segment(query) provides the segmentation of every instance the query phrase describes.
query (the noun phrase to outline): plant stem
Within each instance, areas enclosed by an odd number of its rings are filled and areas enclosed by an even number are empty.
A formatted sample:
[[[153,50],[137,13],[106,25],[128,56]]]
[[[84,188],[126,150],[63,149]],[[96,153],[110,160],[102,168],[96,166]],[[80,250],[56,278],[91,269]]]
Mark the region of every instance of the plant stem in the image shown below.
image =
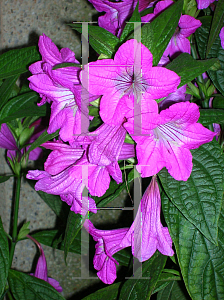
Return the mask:
[[[19,204],[20,194],[21,180],[21,176],[17,176],[16,188],[15,205],[14,210],[13,227],[12,240],[10,252],[9,257],[9,264],[11,268],[11,266],[15,249],[17,236],[17,232],[18,218]]]
[[[7,293],[7,295],[9,299],[9,300],[13,300],[13,298],[9,290]]]

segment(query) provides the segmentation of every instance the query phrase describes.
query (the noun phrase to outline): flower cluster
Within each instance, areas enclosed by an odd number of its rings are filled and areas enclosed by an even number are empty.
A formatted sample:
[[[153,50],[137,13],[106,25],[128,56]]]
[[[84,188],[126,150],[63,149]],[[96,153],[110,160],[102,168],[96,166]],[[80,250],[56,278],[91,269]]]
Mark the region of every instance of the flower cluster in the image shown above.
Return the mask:
[[[59,139],[41,145],[46,148],[52,150],[44,165],[44,171],[35,170],[28,172],[27,178],[38,180],[34,189],[57,195],[70,206],[72,211],[84,215],[89,211],[96,213],[97,209],[93,196],[102,196],[107,191],[112,177],[118,184],[122,182],[122,173],[119,165],[119,161],[137,157],[137,169],[142,177],[153,177],[143,196],[135,219],[131,227],[112,230],[97,230],[89,219],[83,225],[96,242],[96,253],[94,259],[94,266],[100,279],[107,284],[113,283],[116,278],[116,261],[112,255],[126,247],[131,246],[133,255],[141,261],[149,259],[157,249],[164,255],[173,256],[172,243],[168,228],[162,226],[160,219],[161,200],[156,175],[164,166],[174,179],[187,181],[193,168],[191,150],[212,140],[215,134],[197,122],[200,115],[198,106],[181,96],[186,88],[182,87],[181,94],[177,89],[181,79],[177,74],[161,66],[153,66],[153,56],[146,46],[132,38],[121,45],[112,59],[100,59],[81,68],[76,66],[58,68],[56,66],[66,62],[79,64],[71,50],[64,48],[59,52],[57,48],[47,36],[43,35],[38,42],[42,60],[29,67],[33,75],[29,78],[30,88],[38,92],[42,98],[39,106],[47,102],[51,103],[51,113],[48,134],[60,128]],[[106,0],[90,0],[100,12],[104,11],[107,13],[99,19],[99,24],[119,37],[124,26],[124,21],[132,14],[137,1],[117,2],[110,2]],[[190,16],[182,15],[179,26],[163,55],[168,59],[181,52],[190,52],[190,41],[186,38],[202,24]],[[92,101],[99,98],[99,114],[103,122],[96,130],[89,132],[88,127],[91,117],[87,114]],[[174,2],[166,0],[158,3],[155,8],[154,13],[144,17],[144,21],[152,20],[159,13]],[[172,100],[172,105],[159,105],[155,100],[168,97],[164,101]],[[140,1],[140,11],[152,5],[149,1]],[[134,141],[131,145],[124,142],[127,135]],[[83,196],[83,190],[86,187],[91,195]]]

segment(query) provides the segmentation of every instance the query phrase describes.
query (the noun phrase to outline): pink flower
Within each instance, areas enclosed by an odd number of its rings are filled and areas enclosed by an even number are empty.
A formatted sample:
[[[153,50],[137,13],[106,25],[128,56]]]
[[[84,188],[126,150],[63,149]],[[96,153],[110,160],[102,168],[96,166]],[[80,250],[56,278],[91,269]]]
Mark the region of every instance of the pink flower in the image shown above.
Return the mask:
[[[54,132],[58,129],[60,129],[59,134],[63,141],[70,141],[75,137],[73,136],[87,131],[89,124],[88,108],[89,102],[95,100],[98,96],[89,95],[89,93],[81,86],[79,78],[80,67],[67,67],[54,70],[52,68],[58,64],[66,62],[75,63],[80,63],[75,59],[75,55],[69,48],[64,48],[59,51],[54,43],[45,35],[42,35],[39,40],[39,49],[42,55],[42,60],[31,65],[28,69],[34,74],[28,78],[30,82],[29,87],[40,94],[42,101],[37,105],[42,105],[48,102],[53,102],[48,132],[50,134]]]
[[[142,177],[148,177],[157,174],[165,166],[172,177],[177,180],[182,180],[186,181],[190,176],[192,169],[192,156],[189,149],[194,149],[205,143],[210,142],[216,134],[207,129],[197,122],[200,115],[198,106],[196,104],[188,102],[181,102],[172,105],[167,109],[160,112],[156,111],[142,114],[141,119],[141,124],[137,124],[137,128],[135,128],[138,134],[134,135],[134,118],[130,118],[124,126],[128,131],[137,144],[136,150],[138,161],[137,169],[141,174]]]
[[[193,17],[188,15],[182,15],[179,20],[178,27],[174,35],[171,39],[164,53],[164,55],[168,55],[172,58],[174,54],[176,55],[181,52],[191,53],[190,42],[187,38],[188,37],[195,32],[197,28],[201,27],[201,22]]]
[[[198,5],[198,9],[203,9],[207,8],[210,4],[214,2],[215,0],[197,0]],[[217,1],[219,0],[216,0]]]
[[[89,233],[97,243],[96,246],[96,250],[95,255],[93,260],[94,268],[98,271],[97,274],[100,279],[106,284],[111,284],[115,281],[116,277],[116,264],[119,265],[119,263],[111,256],[117,252],[131,245],[129,242],[125,243],[121,246],[121,242],[128,230],[128,228],[117,229],[111,230],[102,230],[96,229],[93,225],[90,220],[85,220],[84,226]]]
[[[80,62],[75,59],[75,53],[71,50],[68,48],[63,48],[59,51],[57,47],[52,41],[51,39],[44,34],[43,35],[39,37],[39,43],[38,41],[39,50],[42,56],[42,60],[35,63],[30,66],[29,69],[32,74],[35,74],[44,73],[43,67],[44,63],[49,63],[52,67],[58,64],[64,63],[67,62],[80,64],[78,63]],[[67,68],[62,68],[65,69]]]
[[[156,176],[153,176],[150,184],[146,190],[143,196],[134,221],[127,233],[121,242],[121,246],[131,243],[132,251],[133,256],[139,259],[140,262],[146,261],[154,254],[157,249],[164,255],[172,256],[175,253],[172,249],[172,241],[167,227],[163,227],[160,220],[161,201],[160,196],[159,188],[156,180]]]
[[[179,21],[178,26],[174,35],[171,39],[164,53],[165,57],[169,55],[171,58],[175,53],[175,56],[181,52],[185,52],[190,54],[190,41],[186,38],[188,37],[193,33],[195,32],[197,28],[201,26],[201,22],[198,20],[188,15],[182,15]],[[159,1],[156,5],[153,13],[142,17],[142,21],[147,22],[151,21],[163,11],[174,3],[172,0],[165,0],[163,1]]]
[[[126,24],[126,20],[133,14],[135,7],[137,3],[137,0],[125,0],[119,1],[117,0],[113,2],[112,1],[104,0],[89,0],[90,3],[92,3],[96,10],[100,12],[105,12],[105,14],[104,15],[99,17],[98,20],[98,25],[103,28],[112,33],[118,37],[120,37],[123,30]],[[139,3],[139,12],[140,12],[145,9],[151,7],[155,1],[149,0],[140,0]]]
[[[37,263],[35,273],[30,273],[30,275],[43,280],[47,282],[55,288],[58,292],[62,292],[63,290],[58,281],[52,278],[48,277],[47,264],[43,249],[42,248],[39,242],[36,240],[31,236],[27,235],[27,237],[34,241],[38,247],[40,251],[40,256]]]
[[[152,106],[158,105],[152,100],[167,96],[176,90],[180,82],[180,77],[175,73],[167,69],[160,67],[152,67],[153,58],[151,53],[145,46],[133,39],[121,45],[114,57],[114,59],[108,59],[100,60],[88,64],[88,68],[85,68],[81,73],[81,78],[88,73],[89,79],[88,87],[84,82],[84,87],[88,88],[90,93],[97,95],[103,95],[100,104],[100,116],[105,123],[112,125],[117,125],[123,123],[124,117],[129,117],[133,116],[135,103],[140,103],[141,98],[145,105]]]
[[[224,50],[224,27],[222,27],[219,35],[221,41],[221,45]]]

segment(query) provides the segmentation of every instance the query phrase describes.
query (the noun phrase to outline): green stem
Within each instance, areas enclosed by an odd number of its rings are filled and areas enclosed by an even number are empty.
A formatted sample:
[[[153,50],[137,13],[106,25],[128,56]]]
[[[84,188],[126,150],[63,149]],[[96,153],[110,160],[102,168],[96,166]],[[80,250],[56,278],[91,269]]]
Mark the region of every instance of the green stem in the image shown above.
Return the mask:
[[[20,194],[21,180],[21,176],[19,176],[17,177],[16,188],[16,194],[15,203],[14,212],[13,227],[12,240],[10,252],[9,257],[9,264],[11,268],[11,266],[15,249],[17,236],[17,232],[18,218],[19,204]]]
[[[192,57],[196,60],[198,59],[198,55],[196,49],[195,43],[193,37],[193,36],[192,34],[191,41],[191,51]],[[206,97],[205,97],[204,93],[201,89],[199,85],[199,90],[202,98],[204,101],[202,101],[202,104],[204,108],[204,103]],[[201,75],[197,76],[198,83],[199,82],[201,83],[204,84],[204,80],[202,75]]]
[[[9,290],[7,293],[7,295],[9,299],[9,300],[13,300],[14,299],[11,294]]]

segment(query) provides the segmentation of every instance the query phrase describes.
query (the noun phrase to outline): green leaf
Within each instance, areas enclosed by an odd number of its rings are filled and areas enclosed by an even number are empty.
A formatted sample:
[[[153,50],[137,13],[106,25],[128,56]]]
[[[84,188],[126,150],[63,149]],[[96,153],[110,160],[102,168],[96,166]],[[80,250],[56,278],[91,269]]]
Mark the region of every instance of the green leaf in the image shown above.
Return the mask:
[[[39,98],[39,96],[34,92],[30,92],[18,96],[13,98],[5,104],[1,111],[0,112],[0,124],[8,122],[17,118],[21,118],[29,116],[45,116],[46,114],[46,105],[39,107],[36,104]]]
[[[18,75],[14,75],[6,79],[3,83],[0,88],[0,96],[1,94],[0,101],[0,109],[5,105],[10,97],[11,94],[14,88],[16,82],[18,78]]]
[[[223,96],[219,94],[216,94],[212,96],[214,97],[214,98],[212,102],[212,107],[215,108],[220,109],[224,109],[224,98]]]
[[[2,183],[8,180],[9,178],[14,177],[14,174],[7,176],[0,176],[0,183]]]
[[[206,60],[195,60],[192,56],[187,53],[181,53],[179,56],[166,66],[166,68],[173,71],[178,74],[181,78],[181,82],[178,88],[186,84],[194,79],[198,76],[207,71],[219,61],[215,58]]]
[[[132,255],[131,251],[129,250],[132,248],[126,248],[124,249],[123,249],[113,255],[113,259],[114,257],[119,263],[119,264],[123,265],[127,267],[129,266],[130,258]]]
[[[192,299],[197,300],[224,299],[224,234],[223,227],[224,229],[224,214],[222,210],[219,221],[218,242],[218,246],[215,245],[202,235],[200,231],[182,215],[182,214],[167,197],[164,192],[162,195],[162,201],[164,217],[168,226],[169,232],[174,243],[182,275],[184,279],[186,287]],[[210,197],[210,193],[207,191],[207,197]],[[213,217],[213,213],[211,213],[211,218]]]
[[[5,288],[6,283],[7,281],[9,266],[9,252],[8,241],[2,224],[1,217],[0,218],[0,296],[1,296]]]
[[[47,130],[43,132],[32,144],[28,150],[26,154],[28,155],[30,152],[44,143],[58,136],[59,132],[59,131],[58,129],[55,133],[49,134],[47,132]]]
[[[36,191],[39,195],[44,201],[54,212],[61,220],[65,222],[67,218],[70,208],[66,203],[61,200],[60,196],[56,195],[48,194],[42,191]],[[32,180],[29,181],[30,186],[34,189],[35,183],[37,183]]]
[[[186,182],[173,179],[164,167],[159,173],[159,177],[162,183],[162,185],[166,193],[172,202],[187,219],[194,226],[209,240],[213,243],[217,245],[218,231],[218,221],[222,203],[223,185],[223,155],[219,144],[213,140],[212,142],[202,145],[197,149],[191,150],[193,157],[193,169],[189,178]]]
[[[108,58],[111,58],[113,56],[117,49],[117,47],[119,43],[119,39],[111,33],[106,30],[105,29],[98,26],[88,25],[89,42],[93,49],[99,54],[103,53],[103,54],[107,55]],[[74,24],[69,24],[70,27],[80,33],[82,33],[82,24],[76,24],[78,23]]]
[[[4,79],[15,75],[19,75],[28,71],[28,68],[30,64],[35,62],[41,59],[41,58],[36,46],[31,46],[33,47],[29,47],[20,49],[11,50],[5,53],[0,56],[0,79]]]
[[[70,211],[69,214],[67,221],[66,230],[65,229],[64,247],[64,259],[66,263],[66,261],[67,255],[69,251],[70,246],[74,240],[81,228],[83,224],[82,221],[83,219],[81,215],[79,214],[77,214],[72,211]]]
[[[65,298],[55,290],[55,288],[48,283],[43,280],[37,278],[14,270],[9,270],[9,285],[13,295],[16,300],[65,300]]]
[[[18,235],[17,238],[18,241],[26,237],[27,233],[28,235],[30,231],[29,227],[30,223],[30,221],[26,222],[28,223],[23,224],[23,225],[20,230]]]
[[[131,22],[139,22],[139,26],[141,26],[141,16],[138,10],[139,6],[139,2],[138,2],[132,15],[132,16],[125,26],[120,37],[120,42],[124,42],[128,37],[134,30],[134,24]]]
[[[218,109],[200,109],[200,115],[199,122],[205,126],[215,123],[219,124],[223,124],[224,122],[224,110]]]
[[[187,293],[183,283],[182,282],[172,281],[161,291],[159,292],[157,296],[157,300],[189,300],[191,299]]]
[[[172,274],[166,273],[161,273],[161,274],[154,290],[153,289],[153,294],[158,292],[163,289],[172,281],[180,281],[181,279],[181,277],[180,276],[176,276]]]
[[[216,5],[215,12],[214,14],[212,23],[209,37],[207,47],[206,55],[207,57],[215,41],[219,36],[220,31],[223,26],[224,16],[224,1],[218,1],[218,3]]]
[[[150,23],[143,25],[142,30],[142,38],[141,42],[150,50],[153,56],[153,65],[157,65],[164,52],[178,25],[179,20],[182,12],[183,6],[183,0],[179,0],[179,1],[175,3],[162,12]]]
[[[62,234],[63,233],[58,230],[45,230],[32,234],[32,235],[37,241],[47,246],[51,247],[64,251],[64,241],[63,241],[60,243],[58,243],[58,240]],[[79,231],[71,244],[70,243],[69,251],[74,253],[81,254],[81,231]]]
[[[89,106],[89,115],[92,116],[96,117],[99,116],[99,108],[97,107]]]
[[[143,299],[149,299],[152,294],[161,273],[165,265],[167,258],[167,256],[163,256],[162,254],[157,251],[156,252],[148,261],[147,261],[142,264],[142,277],[141,277],[139,272],[140,270],[139,268],[133,276],[137,278],[136,279],[132,279],[132,278],[126,281],[123,285],[121,289],[119,300]],[[147,277],[147,279],[142,278]]]
[[[219,36],[215,39],[215,40],[213,44],[211,45],[211,49],[207,57],[208,58],[218,58],[222,68],[216,71],[208,70],[208,73],[212,81],[215,86],[222,94],[224,97],[224,79],[223,81],[224,75],[224,50],[221,46],[221,44]],[[202,26],[198,28],[195,34],[198,50],[201,59],[205,58],[206,47],[208,40],[210,30],[211,22],[212,18],[210,16],[199,18],[202,23]]]
[[[101,289],[100,289],[94,293],[91,294],[84,298],[82,299],[85,300],[103,300],[107,299],[108,300],[113,300],[117,299],[119,289],[120,285],[120,282],[113,284],[105,288]]]

